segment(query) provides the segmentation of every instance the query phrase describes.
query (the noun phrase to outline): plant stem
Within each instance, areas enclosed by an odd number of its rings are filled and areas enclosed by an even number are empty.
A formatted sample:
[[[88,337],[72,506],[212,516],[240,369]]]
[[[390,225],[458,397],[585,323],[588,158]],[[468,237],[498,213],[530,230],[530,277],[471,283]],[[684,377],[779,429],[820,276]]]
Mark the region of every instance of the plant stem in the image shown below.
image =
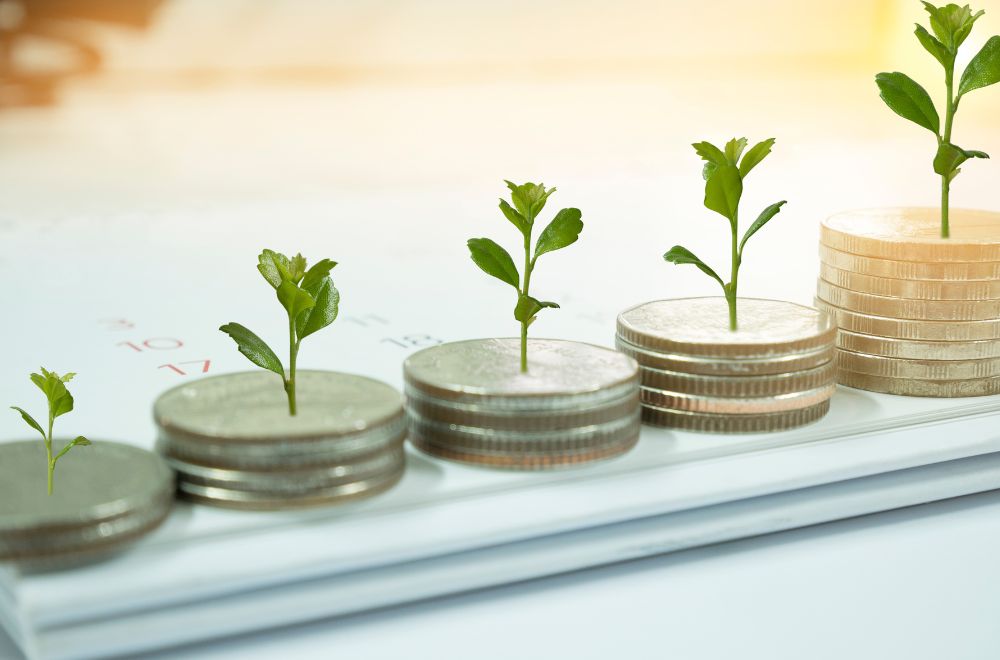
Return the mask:
[[[297,414],[296,393],[295,387],[297,354],[299,346],[297,339],[294,319],[289,319],[289,333],[290,337],[289,350],[289,375],[285,383],[285,388],[288,399],[289,413],[292,417]]]
[[[950,143],[955,110],[955,105],[953,92],[954,82],[954,61],[946,70],[946,100],[944,133],[941,140],[945,143]],[[950,237],[949,215],[950,179],[951,173],[941,174],[941,237],[946,239]]]
[[[529,230],[524,237],[524,245],[525,257],[523,287],[520,295],[527,296],[529,294],[530,279],[534,264],[530,254],[531,250],[530,244],[531,234]],[[521,338],[520,369],[522,373],[528,372],[527,351],[528,325],[528,319],[521,321]]]
[[[740,257],[738,247],[738,210],[734,215],[731,224],[731,274],[730,283],[726,292],[727,301],[729,306],[729,318],[730,330],[735,332],[738,328],[737,311],[737,298],[738,276],[740,264]]]
[[[52,495],[53,491],[53,482],[55,462],[52,456],[52,437],[54,418],[50,411],[48,430],[48,434],[45,439],[45,443],[47,462],[47,491],[48,495]]]

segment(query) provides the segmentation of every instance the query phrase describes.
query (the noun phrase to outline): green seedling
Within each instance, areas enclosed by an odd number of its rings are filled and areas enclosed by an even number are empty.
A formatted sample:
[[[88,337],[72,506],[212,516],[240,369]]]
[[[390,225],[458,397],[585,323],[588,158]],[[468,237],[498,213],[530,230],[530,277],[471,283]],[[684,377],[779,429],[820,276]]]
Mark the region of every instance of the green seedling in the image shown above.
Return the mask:
[[[785,201],[777,202],[765,208],[740,239],[739,234],[739,203],[743,191],[745,178],[770,152],[775,140],[771,138],[758,143],[744,153],[747,145],[746,138],[734,139],[728,142],[723,150],[707,142],[702,142],[692,145],[697,153],[705,162],[702,173],[705,181],[704,206],[728,219],[731,231],[731,273],[729,282],[725,283],[719,275],[688,249],[678,245],[673,247],[663,256],[666,261],[676,264],[692,264],[720,284],[729,308],[729,326],[732,331],[738,330],[737,313],[737,295],[739,271],[747,241],[779,212]]]
[[[278,300],[287,313],[289,338],[289,368],[287,373],[277,355],[259,336],[240,324],[231,322],[219,328],[237,343],[238,350],[257,366],[272,371],[281,377],[288,400],[289,415],[296,416],[296,366],[299,349],[304,338],[331,324],[337,318],[340,296],[328,273],[338,264],[328,259],[323,259],[307,269],[306,259],[299,253],[291,259],[280,253],[265,249],[259,256],[258,271],[275,291]]]
[[[521,325],[520,367],[522,372],[528,371],[527,348],[528,327],[535,321],[538,312],[545,308],[559,308],[558,304],[548,301],[542,301],[530,296],[529,289],[532,274],[538,258],[543,254],[564,248],[576,242],[583,227],[581,210],[574,208],[562,208],[539,235],[532,255],[532,234],[535,220],[543,209],[549,196],[555,192],[556,188],[547,190],[543,184],[527,183],[520,185],[505,181],[511,193],[511,204],[501,198],[499,207],[504,217],[514,225],[523,237],[524,262],[523,273],[520,274],[510,254],[502,247],[488,238],[472,238],[467,243],[473,261],[486,273],[514,287],[517,293],[517,300],[514,310],[514,317]]]
[[[47,491],[50,496],[53,492],[54,471],[57,461],[70,451],[74,446],[88,446],[92,442],[80,435],[65,445],[58,454],[53,455],[53,426],[56,418],[72,411],[75,401],[65,385],[77,374],[71,372],[61,376],[42,367],[41,374],[32,373],[29,378],[45,394],[48,404],[48,418],[47,431],[28,413],[24,409],[12,406],[12,409],[18,412],[26,423],[40,434],[45,445],[47,464]]]
[[[962,6],[951,4],[941,7],[922,2],[929,15],[932,34],[920,24],[916,25],[915,34],[919,42],[944,68],[945,84],[944,126],[927,91],[910,77],[900,72],[880,73],[876,76],[876,82],[883,100],[895,113],[931,131],[937,139],[937,149],[932,163],[934,172],[941,176],[941,238],[949,238],[949,201],[951,181],[961,172],[960,166],[969,158],[990,158],[983,151],[963,149],[952,143],[952,131],[955,114],[964,95],[977,89],[989,86],[1000,81],[1000,36],[992,36],[972,59],[962,74],[956,91],[955,86],[955,64],[960,47],[969,35],[976,21],[985,11],[973,12],[968,5]]]

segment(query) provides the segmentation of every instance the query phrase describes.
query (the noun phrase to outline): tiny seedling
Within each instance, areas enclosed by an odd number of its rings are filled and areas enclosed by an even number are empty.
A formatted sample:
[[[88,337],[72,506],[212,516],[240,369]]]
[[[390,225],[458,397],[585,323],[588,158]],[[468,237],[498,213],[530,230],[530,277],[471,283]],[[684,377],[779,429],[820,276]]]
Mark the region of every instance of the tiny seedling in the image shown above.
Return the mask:
[[[77,374],[71,372],[61,376],[42,367],[41,374],[32,373],[29,378],[45,394],[48,404],[48,420],[47,431],[28,413],[24,409],[12,406],[12,409],[18,412],[26,423],[40,434],[45,446],[47,462],[47,491],[50,496],[53,492],[54,471],[57,461],[76,446],[86,446],[92,443],[86,438],[80,435],[65,445],[55,456],[52,451],[54,421],[58,417],[72,411],[75,401],[65,385]]]
[[[962,149],[952,142],[952,131],[955,114],[964,95],[977,89],[989,86],[1000,81],[1000,36],[992,36],[972,59],[962,74],[956,92],[955,85],[955,65],[959,49],[970,33],[976,20],[983,15],[984,11],[973,13],[969,6],[950,4],[940,7],[924,2],[933,35],[921,25],[916,25],[915,34],[919,42],[943,67],[945,76],[944,123],[942,128],[939,115],[931,98],[925,89],[910,77],[900,72],[880,73],[876,76],[876,82],[883,100],[895,113],[931,131],[937,137],[937,150],[932,164],[934,172],[941,176],[941,238],[949,238],[949,199],[951,182],[961,171],[960,166],[969,158],[990,158],[984,151]]]
[[[499,207],[504,216],[516,227],[523,237],[524,263],[523,274],[520,274],[510,254],[502,247],[488,238],[472,238],[467,243],[473,261],[486,273],[514,287],[517,293],[517,300],[514,310],[514,317],[521,325],[520,367],[522,372],[528,371],[527,350],[528,327],[535,321],[538,312],[545,308],[559,308],[557,303],[539,300],[528,294],[532,274],[539,256],[568,246],[577,241],[583,228],[581,210],[574,208],[565,208],[560,210],[540,234],[532,252],[531,238],[535,220],[543,209],[549,196],[555,192],[556,188],[547,190],[543,184],[527,183],[520,185],[505,181],[510,190],[512,205],[501,198]]]
[[[273,350],[257,335],[244,326],[231,322],[219,328],[237,343],[238,350],[257,366],[272,371],[281,377],[288,400],[289,415],[296,416],[296,366],[299,349],[304,338],[331,324],[338,315],[340,296],[328,273],[338,264],[328,259],[323,259],[307,269],[306,259],[299,253],[291,259],[280,253],[265,249],[259,256],[258,271],[276,292],[277,298],[287,313],[289,337],[289,368],[286,373],[282,363]]]
[[[723,290],[729,309],[729,323],[731,331],[737,330],[737,294],[739,270],[747,241],[779,212],[785,201],[777,202],[765,208],[739,240],[739,203],[743,192],[745,176],[770,153],[775,142],[774,138],[767,139],[746,150],[747,138],[734,139],[728,142],[723,150],[707,142],[702,142],[692,145],[697,153],[705,162],[702,174],[705,181],[704,206],[720,214],[729,221],[731,232],[731,273],[729,282],[725,284],[719,275],[688,249],[678,245],[673,247],[663,255],[666,261],[676,264],[692,264],[719,283]]]

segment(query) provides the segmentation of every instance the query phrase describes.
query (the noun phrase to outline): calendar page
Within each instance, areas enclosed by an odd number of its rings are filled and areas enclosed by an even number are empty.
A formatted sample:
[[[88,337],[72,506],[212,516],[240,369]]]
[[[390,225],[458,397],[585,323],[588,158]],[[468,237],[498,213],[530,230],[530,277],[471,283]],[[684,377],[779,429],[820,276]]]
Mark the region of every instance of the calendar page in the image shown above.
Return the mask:
[[[269,513],[237,512],[179,502],[164,526],[122,555],[100,564],[57,573],[23,574],[11,567],[0,567],[0,621],[21,648],[44,657],[130,652],[302,621],[936,499],[1000,486],[995,458],[1000,442],[990,415],[1000,409],[998,397],[944,400],[886,396],[840,387],[827,417],[805,428],[768,435],[718,436],[644,427],[636,450],[606,463],[551,473],[502,472],[443,462],[409,449],[406,475],[394,489],[370,500],[309,511]],[[376,184],[376,159],[348,140],[319,139],[316,148],[340,148],[344,160],[357,156],[365,176],[324,186],[322,176],[296,176],[294,156],[309,144],[300,134],[292,150],[270,146],[270,167],[240,171],[241,146],[224,158],[225,140],[205,147],[192,172],[164,166],[173,150],[144,133],[167,113],[150,102],[122,115],[123,126],[108,143],[85,144],[67,127],[65,145],[14,140],[16,148],[0,157],[13,193],[0,203],[0,277],[4,283],[3,339],[7,347],[0,402],[37,411],[42,402],[27,375],[39,367],[74,372],[75,411],[59,420],[58,432],[154,448],[151,404],[165,389],[203,377],[253,368],[218,327],[236,320],[278,346],[287,321],[254,267],[262,247],[339,261],[333,277],[343,297],[338,320],[302,346],[299,367],[360,373],[402,387],[401,361],[421,348],[459,339],[515,335],[510,291],[479,273],[463,245],[469,237],[487,236],[514,248],[512,229],[495,207],[516,161],[503,147],[495,173],[476,160],[454,181],[432,181],[416,170],[411,181],[387,160],[385,181]],[[661,254],[675,243],[689,244],[707,258],[722,259],[723,222],[701,207],[699,167],[680,135],[651,133],[664,152],[643,151],[632,161],[532,161],[523,168],[533,177],[546,164],[562,172],[552,204],[582,208],[585,227],[580,243],[540,265],[532,281],[540,294],[563,305],[532,325],[532,334],[612,346],[617,312],[645,300],[714,294],[708,281],[663,262]],[[820,218],[846,207],[934,202],[911,192],[913,171],[885,169],[884,152],[903,159],[920,151],[895,140],[841,144],[826,136],[808,137],[792,123],[787,132],[800,138],[747,195],[751,205],[788,197],[789,205],[748,249],[742,282],[746,294],[811,304],[817,270],[816,245]],[[0,442],[31,438],[14,412],[0,417]],[[989,188],[971,186],[962,193],[967,206],[995,207]],[[0,124],[2,134],[32,136],[34,118]],[[146,181],[131,174],[153,153],[162,170]],[[814,163],[816,152],[824,152],[824,176],[814,176],[800,162]],[[56,175],[78,174],[76,188],[61,191]],[[138,155],[122,156],[122,142],[135,142]],[[566,93],[594,97],[598,90],[573,88]],[[52,173],[38,164],[63,155]],[[96,158],[110,143],[118,157]],[[89,171],[91,158],[108,172]],[[238,105],[223,95],[216,106]]]

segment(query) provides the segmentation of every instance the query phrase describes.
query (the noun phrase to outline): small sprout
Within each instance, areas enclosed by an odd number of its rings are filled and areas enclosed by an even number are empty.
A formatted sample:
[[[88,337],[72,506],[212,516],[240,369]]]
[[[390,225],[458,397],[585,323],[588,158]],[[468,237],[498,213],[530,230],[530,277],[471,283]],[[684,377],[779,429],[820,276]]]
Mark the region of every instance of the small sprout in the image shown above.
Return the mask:
[[[504,248],[488,238],[472,238],[467,243],[473,261],[486,273],[514,287],[517,293],[517,300],[514,310],[514,318],[521,324],[521,346],[520,365],[522,373],[528,371],[527,352],[527,338],[528,328],[535,320],[538,312],[546,308],[559,308],[557,303],[538,300],[529,294],[530,281],[538,256],[564,248],[576,242],[583,227],[581,210],[574,208],[565,208],[560,210],[540,234],[532,252],[531,238],[535,219],[543,209],[549,196],[555,192],[555,188],[547,190],[543,184],[526,183],[521,185],[506,181],[514,206],[501,198],[499,207],[504,216],[514,225],[523,237],[524,262],[523,281],[511,256]]]
[[[11,408],[19,413],[24,421],[41,435],[46,449],[47,467],[47,491],[50,496],[53,492],[54,471],[57,461],[76,446],[87,446],[92,443],[82,435],[67,443],[54,457],[52,451],[52,437],[54,421],[58,417],[72,411],[74,406],[74,399],[64,384],[72,380],[76,374],[71,372],[61,376],[42,367],[41,374],[32,373],[29,378],[45,394],[48,404],[48,420],[47,431],[28,413],[24,409],[12,406]]]
[[[704,204],[707,208],[720,214],[729,221],[731,232],[731,273],[729,283],[725,283],[717,273],[689,250],[681,246],[675,246],[662,256],[666,261],[676,264],[692,264],[720,284],[729,307],[730,330],[737,331],[737,293],[739,269],[742,262],[744,249],[748,240],[779,212],[785,201],[778,202],[766,207],[739,240],[738,209],[745,177],[769,154],[775,142],[773,137],[755,145],[744,153],[747,143],[746,138],[733,139],[727,143],[724,151],[707,142],[702,142],[692,145],[697,153],[705,162],[702,173],[705,180],[705,193]]]
[[[928,92],[910,77],[900,72],[880,73],[876,76],[876,82],[883,100],[895,113],[934,133],[937,140],[937,149],[932,163],[934,172],[941,176],[941,238],[949,238],[949,201],[951,181],[960,173],[962,163],[972,158],[990,158],[984,151],[962,149],[951,142],[954,117],[961,100],[968,92],[1000,82],[1000,36],[992,36],[972,59],[961,76],[956,94],[955,85],[955,64],[959,49],[984,11],[973,12],[968,5],[962,6],[954,4],[938,7],[928,2],[923,2],[933,34],[917,23],[915,34],[920,43],[944,68],[946,94],[944,124],[942,128],[940,117]]]
[[[289,415],[296,416],[296,362],[301,341],[306,337],[331,324],[338,315],[340,296],[328,273],[338,264],[328,259],[323,259],[307,269],[306,259],[300,254],[290,259],[283,254],[265,249],[259,256],[258,270],[271,287],[275,290],[277,298],[287,313],[289,333],[289,367],[287,374],[278,356],[261,338],[244,326],[232,322],[220,327],[221,331],[229,335],[237,344],[238,350],[257,366],[272,371],[281,377],[288,400]]]

